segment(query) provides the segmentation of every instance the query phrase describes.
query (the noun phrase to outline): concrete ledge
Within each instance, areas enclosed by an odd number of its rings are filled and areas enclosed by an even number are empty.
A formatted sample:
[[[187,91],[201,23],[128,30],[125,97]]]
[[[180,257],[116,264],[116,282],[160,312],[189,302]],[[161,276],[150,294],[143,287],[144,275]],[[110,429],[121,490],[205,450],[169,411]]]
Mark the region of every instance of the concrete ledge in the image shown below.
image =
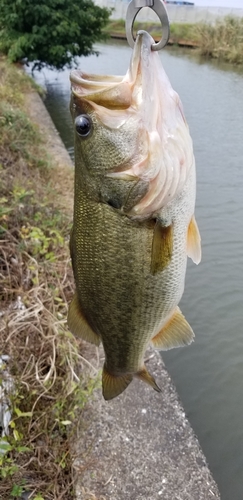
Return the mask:
[[[104,402],[100,389],[96,391],[95,399],[87,405],[80,422],[80,436],[77,450],[82,449],[83,460],[79,464],[82,470],[77,488],[77,496],[79,500],[88,500],[92,498],[99,500],[212,500],[220,499],[218,488],[212,477],[197,439],[185,415],[172,382],[158,353],[153,351],[148,354],[149,361],[147,365],[162,389],[162,393],[158,394],[139,380],[134,380],[122,395],[110,402]]]

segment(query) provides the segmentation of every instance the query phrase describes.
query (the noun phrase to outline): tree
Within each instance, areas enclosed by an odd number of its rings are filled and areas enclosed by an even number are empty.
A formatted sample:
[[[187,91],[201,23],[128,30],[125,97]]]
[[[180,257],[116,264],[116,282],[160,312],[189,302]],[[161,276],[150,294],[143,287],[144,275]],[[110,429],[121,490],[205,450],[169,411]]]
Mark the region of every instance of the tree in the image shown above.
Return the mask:
[[[109,19],[110,10],[95,5],[92,0],[0,0],[0,51],[8,56],[11,62],[23,61],[27,63],[34,62],[34,67],[40,69],[46,65],[51,68],[60,69],[66,66],[70,67],[75,58],[82,55],[86,56],[95,53],[93,46],[95,42],[103,40],[106,36],[102,31]]]

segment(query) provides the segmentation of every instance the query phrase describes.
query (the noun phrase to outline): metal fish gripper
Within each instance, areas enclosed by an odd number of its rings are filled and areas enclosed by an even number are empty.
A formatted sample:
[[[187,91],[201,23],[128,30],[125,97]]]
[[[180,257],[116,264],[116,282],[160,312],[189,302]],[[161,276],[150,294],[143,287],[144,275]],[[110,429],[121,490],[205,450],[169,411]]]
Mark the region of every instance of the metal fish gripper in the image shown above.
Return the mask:
[[[170,34],[170,27],[168,15],[164,2],[161,0],[132,0],[129,4],[127,9],[126,20],[126,36],[129,44],[133,49],[135,42],[133,35],[133,27],[135,19],[139,11],[144,7],[148,7],[152,9],[156,13],[160,20],[162,27],[162,36],[161,40],[157,43],[152,43],[151,49],[155,51],[161,50],[168,42]]]

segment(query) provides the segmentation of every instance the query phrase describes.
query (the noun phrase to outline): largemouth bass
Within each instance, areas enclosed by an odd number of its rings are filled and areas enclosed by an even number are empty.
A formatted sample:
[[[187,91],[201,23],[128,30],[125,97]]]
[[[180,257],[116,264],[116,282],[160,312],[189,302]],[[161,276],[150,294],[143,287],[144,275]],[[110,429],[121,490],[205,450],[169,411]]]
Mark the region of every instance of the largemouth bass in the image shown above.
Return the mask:
[[[179,97],[172,87],[164,71],[158,53],[150,50],[153,40],[147,32],[140,31],[137,36],[129,69],[124,77],[88,75],[76,70],[71,73],[72,96],[71,107],[75,128],[75,179],[74,218],[70,244],[73,269],[76,285],[76,292],[69,308],[68,322],[71,332],[96,345],[102,342],[105,353],[102,381],[104,399],[108,400],[122,393],[135,376],[161,391],[144,364],[144,354],[150,342],[155,348],[165,350],[189,344],[195,335],[178,307],[184,288],[187,256],[191,257],[195,263],[199,263],[201,256],[200,236],[194,216],[195,196],[195,165],[192,142]]]

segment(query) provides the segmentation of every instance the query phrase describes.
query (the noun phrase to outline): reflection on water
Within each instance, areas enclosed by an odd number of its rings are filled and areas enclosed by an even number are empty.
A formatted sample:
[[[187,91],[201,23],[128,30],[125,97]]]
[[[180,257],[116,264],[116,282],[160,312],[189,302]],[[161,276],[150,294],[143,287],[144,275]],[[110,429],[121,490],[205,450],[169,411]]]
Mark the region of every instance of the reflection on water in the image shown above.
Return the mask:
[[[196,159],[198,184],[196,216],[202,238],[203,261],[198,267],[189,262],[184,296],[179,306],[194,329],[197,338],[192,346],[164,353],[163,358],[176,386],[190,421],[199,439],[212,471],[219,485],[223,500],[243,500],[243,352],[243,144],[243,77],[241,72],[229,71],[229,66],[220,67],[210,63],[201,63],[185,54],[165,49],[161,55],[166,70],[174,87],[181,96],[193,139]],[[40,82],[45,79],[47,91],[46,105],[71,155],[73,154],[73,131],[69,108],[69,71],[58,73],[46,71],[37,77]],[[80,65],[84,71],[103,74],[107,73],[124,74],[128,67],[131,51],[124,42],[106,45],[99,45],[100,57],[92,56],[80,59]]]

